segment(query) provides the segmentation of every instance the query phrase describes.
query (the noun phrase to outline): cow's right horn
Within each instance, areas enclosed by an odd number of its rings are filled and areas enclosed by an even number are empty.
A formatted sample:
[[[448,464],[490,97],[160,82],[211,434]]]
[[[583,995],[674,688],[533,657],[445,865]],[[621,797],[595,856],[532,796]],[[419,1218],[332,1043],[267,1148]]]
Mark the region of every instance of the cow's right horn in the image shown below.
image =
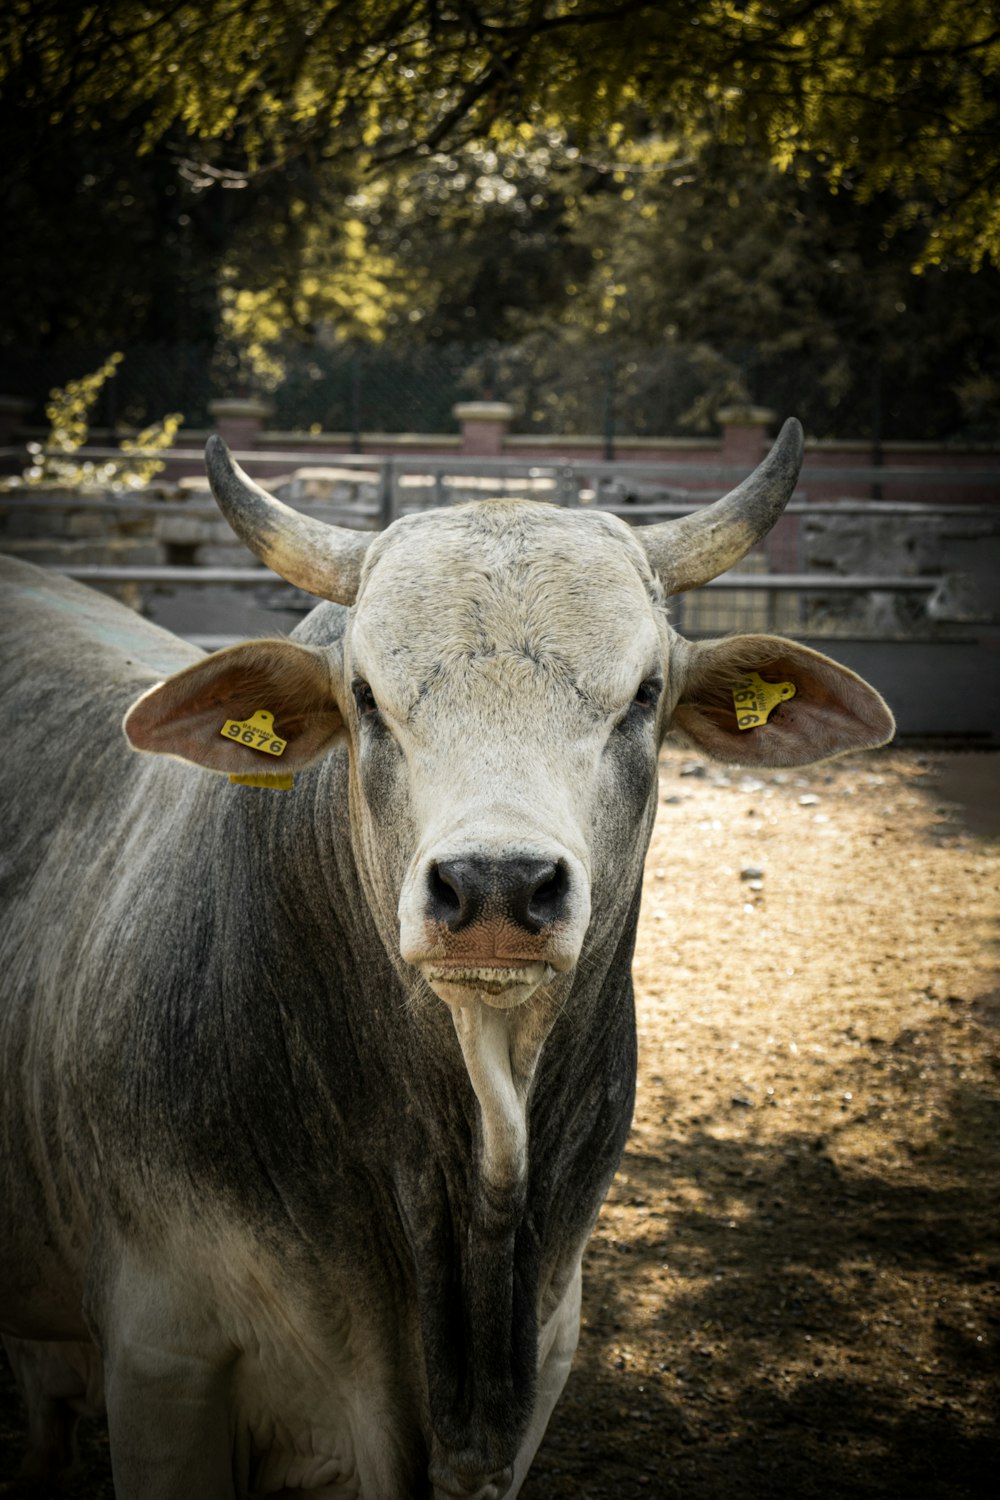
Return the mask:
[[[792,417],[785,422],[769,453],[748,478],[723,498],[680,519],[636,529],[636,534],[669,595],[679,593],[699,586],[721,575],[749,552],[772,528],[794,491],[803,456],[804,440],[801,424]]]
[[[358,591],[362,565],[373,534],[329,525],[303,515],[278,500],[252,481],[233,460],[225,443],[218,435],[212,435],[207,441],[205,453],[208,476],[216,501],[233,530],[252,552],[284,579],[311,594],[342,604],[352,604]]]

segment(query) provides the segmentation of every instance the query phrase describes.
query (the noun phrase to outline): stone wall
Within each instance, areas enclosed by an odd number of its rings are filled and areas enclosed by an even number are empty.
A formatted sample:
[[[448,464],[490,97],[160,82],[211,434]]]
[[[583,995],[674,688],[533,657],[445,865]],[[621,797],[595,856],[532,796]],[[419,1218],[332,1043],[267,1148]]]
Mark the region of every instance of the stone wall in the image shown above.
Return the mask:
[[[192,583],[178,570],[175,581],[89,577],[87,569],[176,569],[260,571],[260,563],[241,543],[218,510],[204,486],[199,485],[185,499],[177,488],[147,488],[138,496],[20,488],[0,489],[0,551],[28,562],[82,575],[84,580],[178,634],[212,644],[224,639],[288,632],[315,600],[268,574],[246,585],[223,580],[210,584]],[[375,488],[371,481],[349,485],[341,480],[320,487],[338,496],[336,503],[303,504],[302,509],[324,521],[362,526],[372,524],[370,498]],[[291,480],[279,490],[310,490],[309,481]]]
[[[803,627],[841,631],[847,627],[878,635],[908,635],[924,627],[996,621],[1000,599],[1000,512],[939,509],[881,516],[874,507],[862,513],[844,507],[843,511],[828,510],[799,517],[802,570],[811,574],[888,576],[943,579],[942,585],[928,601],[927,595],[872,591],[864,596],[818,593],[810,596]]]

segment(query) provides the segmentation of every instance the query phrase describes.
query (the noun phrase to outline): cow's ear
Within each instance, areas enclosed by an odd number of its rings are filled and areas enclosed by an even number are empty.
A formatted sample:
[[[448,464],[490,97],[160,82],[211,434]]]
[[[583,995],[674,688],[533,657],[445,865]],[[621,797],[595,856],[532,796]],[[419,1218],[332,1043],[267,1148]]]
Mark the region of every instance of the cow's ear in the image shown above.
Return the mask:
[[[670,728],[684,741],[714,758],[736,764],[779,767],[806,764],[852,750],[878,747],[890,741],[895,729],[894,718],[880,695],[864,680],[826,656],[788,640],[770,636],[744,636],[686,645],[685,677]],[[738,707],[746,702],[746,683],[752,672],[766,684],[792,683],[795,695],[783,697],[765,720],[754,727],[740,728]]]
[[[334,697],[329,664],[323,652],[284,640],[255,640],[217,651],[148,691],[128,710],[123,727],[130,744],[138,750],[175,756],[214,771],[233,774],[280,773],[300,769],[322,757],[342,730],[342,718]],[[256,727],[245,733],[234,728],[253,720]]]

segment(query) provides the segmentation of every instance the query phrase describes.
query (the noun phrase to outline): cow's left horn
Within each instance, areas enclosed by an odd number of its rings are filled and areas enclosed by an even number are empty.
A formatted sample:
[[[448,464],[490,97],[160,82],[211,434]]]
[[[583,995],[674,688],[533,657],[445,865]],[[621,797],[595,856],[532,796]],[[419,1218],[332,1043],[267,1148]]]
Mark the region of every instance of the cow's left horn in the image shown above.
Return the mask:
[[[351,604],[357,595],[363,561],[373,535],[322,523],[290,508],[257,485],[236,464],[222,438],[212,435],[207,441],[205,453],[208,476],[214,496],[231,527],[250,550],[283,578],[313,595],[338,603]]]
[[[803,455],[803,433],[800,423],[792,417],[785,422],[769,454],[742,484],[713,504],[680,519],[634,530],[668,593],[679,593],[699,586],[720,575],[742,558],[774,525],[794,491]]]

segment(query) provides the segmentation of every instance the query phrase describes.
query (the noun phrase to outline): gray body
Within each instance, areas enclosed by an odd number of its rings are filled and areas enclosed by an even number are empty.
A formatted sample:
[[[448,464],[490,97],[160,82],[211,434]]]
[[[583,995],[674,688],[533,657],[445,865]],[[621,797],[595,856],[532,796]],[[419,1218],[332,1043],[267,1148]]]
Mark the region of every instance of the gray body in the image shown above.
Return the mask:
[[[198,653],[97,594],[16,564],[3,562],[4,768],[2,1139],[2,1327],[17,1340],[69,1341],[50,1349],[13,1345],[29,1379],[37,1368],[36,1424],[59,1425],[62,1404],[99,1404],[98,1355],[105,1368],[113,1434],[134,1424],[116,1405],[138,1376],[150,1453],[121,1456],[122,1476],[148,1468],[143,1494],[223,1496],[294,1489],[297,1479],[325,1494],[412,1500],[432,1492],[431,1468],[474,1495],[517,1460],[539,1399],[538,1336],[574,1291],[581,1250],[621,1153],[632,1108],[636,1050],[629,974],[642,862],[625,872],[627,916],[613,947],[580,968],[551,1031],[530,1093],[527,1182],[509,1195],[492,1191],[478,1168],[478,1106],[447,1009],[429,994],[413,998],[373,922],[354,863],[345,750],[299,776],[291,797],[235,787],[169,758],[135,756],[118,728],[128,705],[157,680],[197,659]],[[178,1418],[197,1458],[182,1478],[157,1478],[160,1403],[186,1405]],[[298,632],[313,643],[336,639],[346,611],[325,603]],[[568,1354],[556,1326],[552,1359],[567,1362]]]

